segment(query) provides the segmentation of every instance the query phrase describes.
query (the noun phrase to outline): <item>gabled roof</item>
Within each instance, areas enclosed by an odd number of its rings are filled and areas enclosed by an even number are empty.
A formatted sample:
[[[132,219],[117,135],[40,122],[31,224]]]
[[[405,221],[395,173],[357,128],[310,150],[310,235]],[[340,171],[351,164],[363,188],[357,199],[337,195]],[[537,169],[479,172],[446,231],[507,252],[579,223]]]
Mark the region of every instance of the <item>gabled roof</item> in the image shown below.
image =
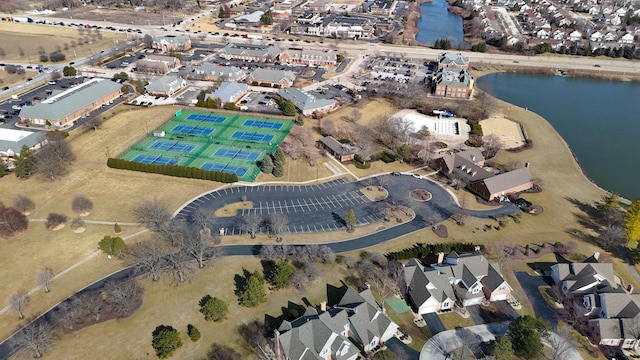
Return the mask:
[[[238,97],[249,89],[249,86],[246,84],[231,82],[222,82],[216,91],[212,93],[205,96],[205,101],[209,98],[220,98],[222,102],[228,102],[235,101]]]
[[[278,83],[283,80],[290,85],[293,83],[296,77],[294,73],[288,70],[278,70],[270,69],[258,68],[251,72],[250,77],[254,80],[260,82]]]
[[[245,71],[237,67],[233,66],[221,66],[216,64],[208,63],[202,63],[193,68],[193,71],[198,73],[205,74],[218,77],[222,77],[226,76],[232,78],[240,78],[245,76]]]
[[[123,85],[109,80],[95,78],[84,83],[72,88],[50,97],[40,103],[23,107],[20,112],[19,117],[23,118],[44,119],[55,121],[59,121],[64,119],[80,109],[88,107],[97,101],[109,95],[118,92]]]
[[[636,300],[627,293],[623,292],[621,293],[603,293],[599,294],[600,302],[600,308],[606,312],[603,317],[610,318],[634,318],[640,314],[640,307]]]
[[[296,107],[303,112],[308,111],[312,111],[316,109],[321,109],[326,107],[330,107],[335,105],[335,101],[332,99],[328,99],[318,98],[312,95],[307,92],[294,88],[286,88],[288,89],[283,89],[278,92],[278,95],[284,98],[293,102]]]
[[[166,43],[179,45],[183,45],[189,40],[189,36],[187,35],[160,35],[162,36],[157,36],[153,38],[153,42],[160,43]]]
[[[26,145],[31,148],[43,141],[43,133],[36,132],[13,129],[0,129],[0,152],[5,152],[10,155],[19,154],[23,145]]]
[[[252,57],[261,57],[274,58],[282,52],[280,48],[272,45],[249,44],[231,43],[221,49],[221,52],[226,54],[239,56],[244,55]]]
[[[529,183],[533,181],[532,175],[529,171],[528,167],[523,167],[523,168],[507,172],[483,179],[485,185],[490,194],[498,194],[518,186]]]
[[[466,65],[470,62],[469,61],[468,57],[464,56],[460,53],[443,53],[438,57],[438,61],[440,64],[447,65],[454,64],[461,67]]]
[[[169,92],[176,89],[181,87],[183,80],[180,76],[174,75],[168,75],[152,79],[146,87],[147,92]]]
[[[498,264],[490,264],[488,270],[487,276],[482,279],[482,284],[486,287],[489,292],[493,292],[494,291],[505,282],[505,280],[500,273],[498,269]]]
[[[325,136],[318,141],[330,149],[334,154],[338,155],[342,155],[353,154],[353,150],[347,145],[341,143],[331,136]]]
[[[601,318],[597,319],[590,320],[599,324],[600,339],[622,339],[622,332],[620,319],[605,319]]]
[[[450,68],[444,68],[437,71],[435,76],[435,80],[438,85],[453,85],[469,87],[471,82],[472,78],[468,71],[464,69]]]

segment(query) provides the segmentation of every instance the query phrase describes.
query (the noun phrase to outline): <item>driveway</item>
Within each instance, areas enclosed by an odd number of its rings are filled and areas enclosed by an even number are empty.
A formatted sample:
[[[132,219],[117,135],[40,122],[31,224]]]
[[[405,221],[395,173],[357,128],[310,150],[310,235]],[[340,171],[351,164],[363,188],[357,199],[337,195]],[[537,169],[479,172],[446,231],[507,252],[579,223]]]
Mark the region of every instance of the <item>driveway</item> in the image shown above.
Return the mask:
[[[515,320],[519,316],[515,310],[509,305],[507,301],[498,301],[491,304],[494,309],[482,307],[479,305],[467,306],[466,308],[475,324],[478,325]]]
[[[439,317],[436,313],[426,313],[428,314],[423,314],[423,317],[432,335],[433,336],[439,333],[446,331],[446,329],[444,325]]]
[[[558,319],[557,310],[551,307],[542,296],[538,289],[541,286],[548,286],[552,285],[552,281],[550,277],[542,276],[533,276],[525,272],[521,271],[515,273],[516,277],[520,283],[528,298],[533,308],[536,317],[548,322],[554,330],[557,329]]]
[[[391,352],[393,352],[399,359],[414,360],[418,360],[420,357],[420,353],[409,346],[403,343],[395,337],[389,339],[385,344]]]

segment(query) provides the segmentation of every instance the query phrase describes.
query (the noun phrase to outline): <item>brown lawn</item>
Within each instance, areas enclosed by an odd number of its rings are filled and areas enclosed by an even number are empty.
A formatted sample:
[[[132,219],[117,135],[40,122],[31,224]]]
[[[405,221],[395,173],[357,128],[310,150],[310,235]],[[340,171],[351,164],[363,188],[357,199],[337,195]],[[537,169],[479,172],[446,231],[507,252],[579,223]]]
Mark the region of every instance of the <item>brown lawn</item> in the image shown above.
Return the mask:
[[[76,58],[98,53],[103,49],[110,47],[116,43],[126,41],[126,35],[107,31],[103,32],[92,30],[88,32],[84,31],[81,32],[75,28],[34,24],[0,22],[0,33],[2,33],[2,48],[6,54],[2,62],[26,62],[36,64],[43,64],[39,58],[39,47],[43,47],[47,55],[59,47],[66,56],[66,63]],[[79,45],[79,38],[83,38],[83,45]],[[91,42],[84,41],[87,36]],[[76,45],[75,49],[72,45],[73,41]],[[20,49],[24,50],[22,55]]]

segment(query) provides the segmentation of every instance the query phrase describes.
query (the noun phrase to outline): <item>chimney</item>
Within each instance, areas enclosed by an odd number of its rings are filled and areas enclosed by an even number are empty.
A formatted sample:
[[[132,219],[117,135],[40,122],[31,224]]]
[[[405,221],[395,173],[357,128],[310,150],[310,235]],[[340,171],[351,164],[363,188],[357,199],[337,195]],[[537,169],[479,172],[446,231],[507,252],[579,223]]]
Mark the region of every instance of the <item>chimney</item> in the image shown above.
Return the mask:
[[[279,336],[279,332],[280,331],[276,330],[274,332],[274,343],[276,355],[276,359],[281,359],[280,345]]]
[[[593,257],[595,260],[599,260],[600,254],[600,252],[594,252]]]
[[[442,264],[442,263],[444,259],[444,254],[445,256],[444,252],[440,252],[436,255],[438,256],[437,260],[437,264]]]
[[[327,303],[326,301],[322,301],[320,304],[320,311],[322,312],[326,312],[327,310]]]
[[[530,166],[529,162],[526,162],[525,164],[525,168],[529,168],[529,164]]]
[[[635,288],[634,287],[632,284],[629,284],[627,288],[627,290],[629,293],[633,293]]]

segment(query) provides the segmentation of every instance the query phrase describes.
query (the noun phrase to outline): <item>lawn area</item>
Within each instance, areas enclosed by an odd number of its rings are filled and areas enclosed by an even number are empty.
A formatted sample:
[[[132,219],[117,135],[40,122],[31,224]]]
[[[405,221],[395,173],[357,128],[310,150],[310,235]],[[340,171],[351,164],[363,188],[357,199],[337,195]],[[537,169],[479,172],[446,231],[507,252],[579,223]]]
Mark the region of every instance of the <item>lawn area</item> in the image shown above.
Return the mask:
[[[247,358],[250,350],[237,331],[238,326],[256,319],[264,322],[265,316],[278,317],[282,315],[282,308],[288,308],[289,302],[304,306],[303,297],[312,305],[319,305],[321,301],[326,300],[326,285],[341,286],[340,281],[346,274],[344,269],[340,265],[319,266],[321,274],[302,291],[287,289],[272,293],[268,297],[268,302],[256,308],[247,308],[239,306],[235,295],[234,274],[242,274],[242,268],[251,271],[261,268],[258,259],[243,257],[228,257],[197,271],[197,275],[191,282],[175,287],[165,281],[154,283],[148,280],[143,281],[145,296],[143,305],[129,318],[104,322],[69,335],[65,335],[53,347],[46,357],[50,359],[69,358],[69,353],[79,359],[93,358],[98,353],[103,359],[148,358],[155,358],[151,344],[151,332],[160,324],[171,325],[180,331],[184,345],[172,358],[179,359],[198,359],[203,357],[213,342],[229,345],[243,352],[244,358]],[[223,299],[230,305],[227,320],[221,323],[206,322],[198,310],[198,301],[206,294]],[[203,337],[196,343],[191,342],[186,335],[187,324],[194,324],[200,331]],[[108,333],[109,341],[104,341],[104,335]]]
[[[35,24],[7,22],[0,22],[0,33],[2,33],[2,47],[6,55],[2,57],[3,62],[26,62],[36,64],[41,64],[38,48],[43,47],[47,55],[59,48],[66,56],[66,62],[72,61],[77,58],[98,53],[103,49],[110,47],[119,42],[126,42],[127,38],[125,34],[110,32],[101,32],[97,30],[92,30],[88,32],[84,30],[80,31],[76,28]]]
[[[412,311],[406,312],[402,314],[398,314],[388,307],[387,308],[387,314],[393,321],[399,325],[402,332],[407,335],[411,336],[413,341],[409,346],[419,352],[427,341],[433,336],[427,326],[421,328],[416,326],[413,321],[414,317]]]

